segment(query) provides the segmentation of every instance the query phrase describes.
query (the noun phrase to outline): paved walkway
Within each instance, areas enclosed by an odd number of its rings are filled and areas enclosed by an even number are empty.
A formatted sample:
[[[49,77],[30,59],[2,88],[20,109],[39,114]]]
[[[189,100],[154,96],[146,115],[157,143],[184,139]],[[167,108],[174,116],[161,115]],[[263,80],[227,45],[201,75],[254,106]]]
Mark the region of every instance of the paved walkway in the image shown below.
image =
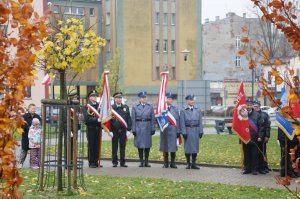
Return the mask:
[[[176,180],[185,180],[201,182],[206,182],[227,184],[234,185],[248,185],[262,187],[281,188],[285,187],[276,184],[275,176],[278,175],[278,172],[272,172],[268,174],[264,175],[258,174],[260,175],[255,176],[251,174],[245,175],[242,174],[240,169],[230,168],[203,167],[201,167],[200,170],[189,170],[185,169],[185,165],[178,165],[178,169],[162,168],[162,164],[157,164],[151,163],[151,168],[139,168],[137,162],[129,162],[126,164],[130,167],[126,168],[118,167],[114,169],[110,161],[102,161],[103,168],[85,168],[84,173],[94,175],[108,176],[127,177],[137,177],[158,178],[162,178]],[[296,186],[294,182],[289,188],[295,189]]]

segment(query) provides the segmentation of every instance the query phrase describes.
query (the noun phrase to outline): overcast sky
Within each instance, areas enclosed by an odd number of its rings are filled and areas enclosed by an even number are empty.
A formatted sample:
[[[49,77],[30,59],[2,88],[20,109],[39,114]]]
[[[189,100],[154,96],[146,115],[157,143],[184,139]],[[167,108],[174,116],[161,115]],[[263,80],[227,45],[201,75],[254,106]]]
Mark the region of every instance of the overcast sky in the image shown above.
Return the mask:
[[[227,12],[234,12],[241,17],[243,13],[247,13],[247,17],[251,17],[251,10],[253,7],[253,3],[249,0],[202,0],[202,13],[203,11],[202,19],[203,23],[207,17],[210,21],[214,21],[216,16],[220,16],[221,19],[225,18]]]

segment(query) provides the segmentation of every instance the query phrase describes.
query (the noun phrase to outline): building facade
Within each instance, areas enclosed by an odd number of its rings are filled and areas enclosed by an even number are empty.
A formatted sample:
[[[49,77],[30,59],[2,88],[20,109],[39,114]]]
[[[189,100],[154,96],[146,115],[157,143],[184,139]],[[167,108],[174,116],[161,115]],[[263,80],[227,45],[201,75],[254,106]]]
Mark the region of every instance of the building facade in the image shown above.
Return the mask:
[[[228,80],[241,81],[239,80],[251,81],[251,70],[248,69],[248,62],[245,57],[238,54],[238,53],[242,48],[241,38],[243,34],[241,29],[245,26],[249,27],[249,36],[250,40],[255,41],[259,39],[259,35],[261,35],[261,30],[260,23],[258,18],[247,18],[245,14],[241,17],[231,12],[226,14],[226,18],[221,19],[217,16],[215,21],[208,21],[208,19],[205,20],[205,24],[203,24],[203,80],[220,81],[224,81]]]
[[[184,69],[186,69],[186,79],[191,80],[195,80],[202,79],[202,40],[201,17],[201,0],[190,0],[186,1],[172,0],[103,0],[103,17],[104,21],[103,25],[104,35],[107,40],[107,45],[103,52],[104,63],[110,59],[117,48],[121,49],[121,67],[119,72],[120,84],[123,85],[123,91],[129,95],[134,95],[141,90],[145,90],[152,94],[157,94],[159,90],[160,80],[160,72],[166,69],[169,69],[169,80],[168,87],[170,91],[176,94],[177,80],[184,80]],[[186,64],[181,51],[187,48],[190,52]]]

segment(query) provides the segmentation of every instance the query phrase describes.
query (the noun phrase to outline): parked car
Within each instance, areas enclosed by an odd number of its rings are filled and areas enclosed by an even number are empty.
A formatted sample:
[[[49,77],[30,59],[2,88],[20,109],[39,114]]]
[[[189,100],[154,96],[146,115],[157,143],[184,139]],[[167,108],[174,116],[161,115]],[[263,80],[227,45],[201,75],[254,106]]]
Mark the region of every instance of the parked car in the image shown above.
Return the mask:
[[[272,107],[268,106],[261,106],[260,109],[261,107],[261,111],[268,113],[268,110]]]
[[[278,107],[274,107],[269,109],[268,110],[267,112],[270,117],[272,116],[276,116],[276,114],[279,110],[279,108]]]

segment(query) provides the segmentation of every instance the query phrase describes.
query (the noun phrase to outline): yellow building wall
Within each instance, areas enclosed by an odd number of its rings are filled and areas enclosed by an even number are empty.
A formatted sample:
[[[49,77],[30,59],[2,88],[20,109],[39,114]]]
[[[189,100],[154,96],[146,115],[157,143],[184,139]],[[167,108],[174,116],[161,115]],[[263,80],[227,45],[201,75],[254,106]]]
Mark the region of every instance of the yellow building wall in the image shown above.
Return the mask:
[[[153,66],[152,61],[152,29],[151,31],[152,23],[152,1],[148,0],[125,0],[124,3],[124,14],[123,12],[124,20],[124,31],[123,35],[124,39],[124,80],[126,86],[140,86],[145,85],[150,86],[155,85],[159,85],[159,82],[155,83],[152,79],[152,70]]]
[[[190,51],[187,61],[187,80],[192,80],[196,79],[197,75],[197,59],[198,53],[202,53],[197,49],[197,40],[201,38],[197,38],[197,24],[201,26],[201,21],[197,22],[197,4],[197,0],[183,0],[179,1],[176,1],[177,5],[177,16],[178,14],[177,21],[177,31],[176,29],[177,35],[176,40],[178,43],[178,48],[176,53],[177,75],[178,80],[184,80],[184,60],[183,55],[181,52],[182,50],[187,49]]]

